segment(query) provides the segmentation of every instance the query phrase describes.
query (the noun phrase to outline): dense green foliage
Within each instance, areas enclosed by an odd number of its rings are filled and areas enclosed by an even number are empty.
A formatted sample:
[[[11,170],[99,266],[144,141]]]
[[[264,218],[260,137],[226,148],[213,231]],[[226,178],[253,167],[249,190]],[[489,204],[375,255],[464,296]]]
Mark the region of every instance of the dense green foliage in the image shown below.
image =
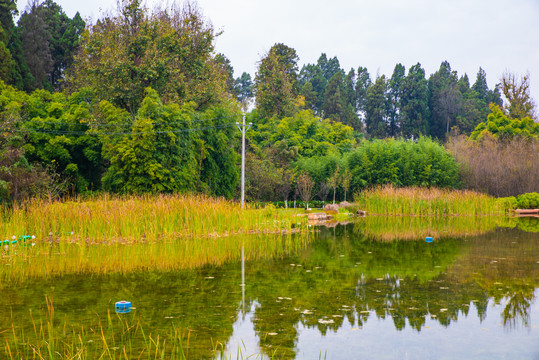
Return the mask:
[[[193,103],[164,105],[154,89],[148,88],[141,107],[134,116],[106,101],[97,102],[92,91],[85,90],[69,95],[39,90],[29,95],[2,84],[0,88],[0,122],[4,131],[0,140],[3,155],[0,176],[3,199],[18,199],[21,172],[25,170],[29,195],[43,195],[54,197],[70,190],[78,192],[102,189],[122,193],[167,192],[190,191],[196,189],[212,194],[232,198],[238,178],[237,155],[233,146],[237,133],[229,121],[240,116],[235,105],[208,108],[205,112],[195,112]],[[32,167],[31,163],[44,164]]]
[[[487,87],[485,71],[480,68],[475,82],[471,86],[467,74],[459,77],[456,71],[452,71],[450,65],[447,61],[442,62],[439,70],[427,78],[424,70],[419,63],[410,67],[407,73],[403,64],[397,64],[391,77],[382,74],[372,81],[367,70],[361,66],[346,73],[341,67],[336,57],[329,59],[323,53],[316,64],[305,64],[298,74],[300,93],[305,99],[305,106],[316,113],[351,126],[358,131],[366,131],[367,136],[378,138],[397,136],[403,136],[407,138],[425,135],[442,139],[456,126],[461,132],[468,133],[488,115],[490,103],[502,104],[500,90],[496,86],[492,91]]]
[[[86,25],[78,12],[72,19],[67,16],[59,5],[51,0],[46,0],[42,2],[37,1],[29,3],[27,10],[22,13],[16,27],[13,21],[13,17],[16,13],[15,1],[3,1],[0,7],[1,26],[4,36],[0,36],[0,52],[2,59],[0,63],[0,79],[22,90],[29,91],[42,88],[50,90],[59,89],[67,68],[71,66],[75,54],[78,50],[80,36]],[[11,67],[9,71],[3,71],[3,65]]]
[[[522,194],[517,197],[517,207],[523,209],[539,209],[539,193],[535,192],[531,193],[528,193]]]
[[[520,119],[511,117],[503,113],[502,109],[499,106],[493,105],[490,107],[492,112],[488,115],[487,120],[479,123],[471,134],[471,139],[476,140],[482,140],[488,133],[496,139],[505,140],[515,137],[525,137],[523,138],[539,137],[539,124],[529,117],[525,117]]]
[[[96,90],[99,97],[133,113],[141,106],[146,87],[152,87],[165,102],[183,103],[194,101],[197,109],[206,109],[221,102],[226,97],[226,70],[221,62],[214,58],[213,51],[214,30],[203,18],[196,7],[188,5],[181,10],[176,9],[150,14],[142,9],[140,0],[127,1],[118,15],[99,20],[94,26],[88,27],[82,37],[81,50],[75,60],[69,81],[74,90],[89,86]]]
[[[458,167],[453,157],[447,153],[443,147],[427,138],[420,138],[417,143],[411,141],[387,139],[364,143],[348,157],[348,165],[353,175],[352,188],[356,190],[375,185],[392,184],[399,187],[404,186],[421,186],[454,187],[459,185]]]
[[[252,125],[247,133],[246,194],[250,201],[299,200],[298,180],[306,175],[314,182],[310,199],[326,200],[331,194],[336,202],[361,189],[378,185],[460,187],[461,179],[471,185],[470,162],[453,150],[452,155],[459,160],[460,174],[454,160],[438,143],[454,130],[482,141],[489,132],[494,139],[536,138],[539,128],[533,120],[533,102],[529,96],[529,76],[520,80],[506,73],[500,87],[488,88],[485,71],[480,68],[472,86],[466,74],[459,76],[445,60],[434,74],[427,76],[420,62],[408,68],[397,63],[391,76],[379,75],[373,80],[365,67],[343,70],[337,58],[321,55],[316,63],[298,67],[299,56],[295,49],[278,42],[261,58],[255,77],[245,72],[235,79],[233,66],[225,54],[215,54],[214,43],[218,33],[193,3],[150,11],[138,0],[123,0],[115,12],[107,13],[92,24],[86,24],[78,13],[71,20],[53,0],[31,3],[15,25],[16,7],[14,1],[0,1],[0,140],[0,200],[12,201],[34,196],[58,197],[63,195],[103,190],[116,193],[199,192],[232,198],[239,193],[239,134],[234,124],[254,97],[256,107],[245,115]],[[528,186],[514,191],[494,189],[480,184],[475,189],[505,196],[537,190]],[[533,159],[521,170],[535,174]],[[502,109],[500,89],[509,102]]]

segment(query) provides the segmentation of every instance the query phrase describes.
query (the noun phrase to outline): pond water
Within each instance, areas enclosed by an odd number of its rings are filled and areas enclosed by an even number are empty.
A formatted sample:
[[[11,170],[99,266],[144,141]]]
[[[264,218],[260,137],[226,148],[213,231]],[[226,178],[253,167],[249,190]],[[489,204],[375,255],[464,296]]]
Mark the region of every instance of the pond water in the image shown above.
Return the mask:
[[[174,329],[180,329],[185,357],[191,359],[230,358],[325,359],[449,359],[462,358],[485,359],[539,359],[539,233],[512,228],[498,228],[446,236],[441,233],[429,244],[422,238],[399,240],[379,236],[363,223],[354,222],[329,228],[320,226],[310,244],[289,253],[242,261],[241,254],[223,265],[168,271],[142,270],[134,272],[104,274],[72,274],[19,281],[11,285],[4,282],[0,297],[0,333],[6,337],[14,326],[17,333],[26,334],[23,339],[11,340],[23,345],[32,343],[32,338],[47,321],[46,298],[54,304],[53,326],[68,335],[82,326],[88,330],[85,342],[98,342],[98,328],[120,333],[124,324],[137,324],[147,335],[137,334],[131,344],[136,355],[137,342],[149,334],[165,337]],[[114,303],[121,300],[131,301],[134,308],[129,314],[115,314]],[[119,353],[121,346],[112,346],[110,351]],[[7,354],[4,344],[0,356]],[[532,231],[538,225],[530,221]]]

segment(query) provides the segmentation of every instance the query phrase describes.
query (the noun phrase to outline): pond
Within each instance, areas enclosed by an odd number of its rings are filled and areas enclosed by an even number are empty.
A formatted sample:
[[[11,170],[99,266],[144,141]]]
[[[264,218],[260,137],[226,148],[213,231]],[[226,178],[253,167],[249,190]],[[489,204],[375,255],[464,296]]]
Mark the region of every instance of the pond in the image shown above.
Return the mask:
[[[483,221],[463,219],[474,224],[446,226],[448,220],[373,218],[357,220],[347,224],[318,227],[308,241],[295,248],[252,256],[251,242],[222,264],[167,269],[150,267],[133,271],[90,272],[86,271],[61,273],[49,276],[31,276],[2,283],[0,302],[0,332],[5,338],[0,357],[8,357],[16,350],[27,358],[51,342],[64,354],[66,343],[72,339],[73,355],[81,348],[87,347],[87,358],[117,358],[121,356],[151,358],[147,345],[153,341],[156,353],[171,343],[180,348],[181,358],[196,359],[220,358],[331,359],[369,358],[378,359],[448,359],[463,358],[486,359],[539,359],[539,239],[537,219],[529,219],[515,226],[488,225]],[[130,300],[134,309],[125,314],[115,314],[115,301]],[[425,242],[424,235],[409,235],[420,231],[434,233],[433,243]],[[52,334],[60,338],[43,343]],[[3,258],[3,268],[9,267],[9,261]]]

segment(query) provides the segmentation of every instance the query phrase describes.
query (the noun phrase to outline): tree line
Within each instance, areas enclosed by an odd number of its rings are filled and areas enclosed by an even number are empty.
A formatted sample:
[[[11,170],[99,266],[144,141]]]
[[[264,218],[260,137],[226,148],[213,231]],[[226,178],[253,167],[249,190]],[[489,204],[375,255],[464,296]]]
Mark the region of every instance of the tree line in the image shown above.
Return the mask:
[[[390,79],[382,75],[373,80],[365,67],[344,72],[337,59],[321,55],[317,63],[298,66],[299,57],[294,49],[283,44],[275,44],[260,61],[254,80],[247,72],[235,79],[232,65],[225,55],[214,52],[214,42],[218,33],[193,3],[148,11],[139,0],[123,0],[116,12],[98,19],[95,24],[85,24],[78,13],[70,20],[53,0],[30,3],[15,27],[13,19],[16,9],[14,2],[0,0],[0,20],[5,36],[0,44],[0,98],[0,201],[18,201],[31,196],[55,197],[97,191],[120,193],[199,192],[230,198],[238,197],[239,186],[239,133],[235,127],[247,102],[253,99],[256,107],[245,115],[254,126],[247,132],[248,152],[246,161],[247,200],[266,201],[293,199],[307,192],[325,201],[330,193],[338,200],[366,187],[383,184],[457,187],[465,185],[460,157],[450,153],[441,144],[449,132],[471,135],[470,141],[479,142],[491,136],[507,142],[514,137],[536,138],[539,130],[533,118],[535,108],[528,91],[529,77],[519,78],[509,74],[493,89],[488,89],[485,71],[480,69],[473,84],[443,62],[438,71],[427,78],[419,63],[407,69],[398,63]]]

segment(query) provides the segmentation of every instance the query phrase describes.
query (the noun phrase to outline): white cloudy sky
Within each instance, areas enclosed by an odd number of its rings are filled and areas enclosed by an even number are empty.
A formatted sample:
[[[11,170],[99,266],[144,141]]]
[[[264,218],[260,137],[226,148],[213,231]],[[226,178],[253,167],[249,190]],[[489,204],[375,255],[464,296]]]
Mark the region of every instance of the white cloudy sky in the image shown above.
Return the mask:
[[[437,70],[442,61],[447,60],[460,75],[467,73],[472,83],[480,66],[486,71],[490,89],[498,82],[503,72],[508,70],[519,74],[530,73],[532,97],[539,103],[539,0],[320,0],[198,0],[199,7],[215,28],[223,30],[223,34],[216,39],[216,50],[226,55],[231,60],[237,78],[244,70],[254,76],[257,62],[273,44],[280,42],[296,49],[300,59],[300,65],[315,62],[323,51],[330,57],[337,56],[344,70],[361,66],[367,67],[373,78],[378,74],[391,75],[395,64],[402,63],[407,69],[419,61],[425,69],[427,76]],[[97,0],[81,2],[81,0],[56,0],[68,15],[73,16],[78,10],[84,18],[94,21],[105,11],[115,9],[116,0]],[[154,0],[146,0],[149,8],[158,3],[167,3]],[[19,9],[23,10],[25,6],[24,0],[19,0]]]

